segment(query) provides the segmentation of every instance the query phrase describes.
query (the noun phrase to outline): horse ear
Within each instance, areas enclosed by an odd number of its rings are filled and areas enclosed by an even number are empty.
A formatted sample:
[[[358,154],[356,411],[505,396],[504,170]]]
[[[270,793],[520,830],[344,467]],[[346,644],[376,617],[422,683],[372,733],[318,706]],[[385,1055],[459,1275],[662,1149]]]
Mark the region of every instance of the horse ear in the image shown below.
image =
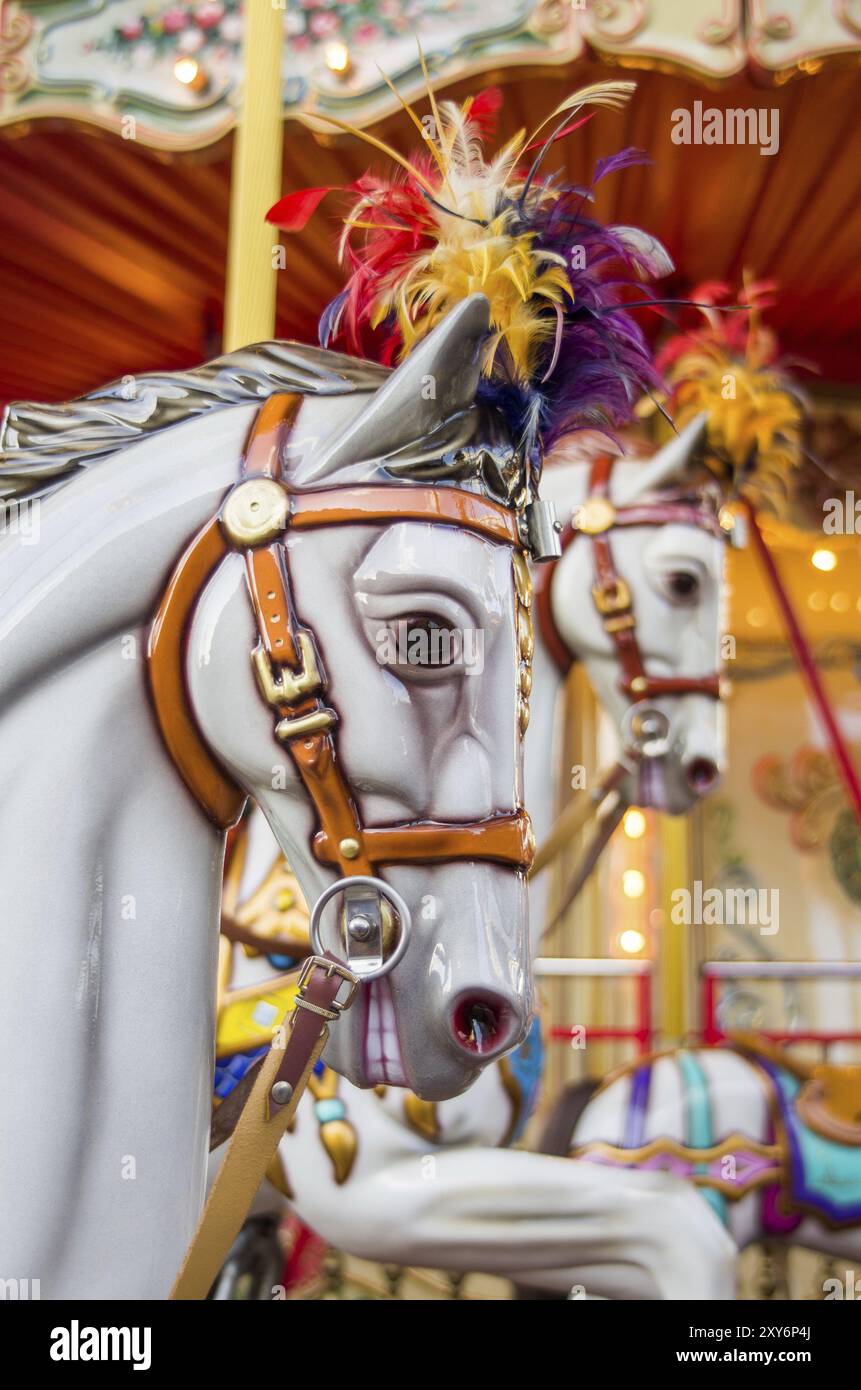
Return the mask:
[[[619,488],[613,500],[616,505],[629,505],[636,500],[675,481],[680,481],[690,466],[694,454],[703,437],[708,416],[703,412],[693,420],[642,467],[631,471],[633,475]]]
[[[433,331],[423,338],[368,402],[367,407],[332,440],[327,441],[302,473],[303,484],[323,479],[352,464],[383,459],[435,432],[443,423],[473,406],[479,381],[481,346],[489,330],[489,302],[483,294],[473,294],[457,305]]]

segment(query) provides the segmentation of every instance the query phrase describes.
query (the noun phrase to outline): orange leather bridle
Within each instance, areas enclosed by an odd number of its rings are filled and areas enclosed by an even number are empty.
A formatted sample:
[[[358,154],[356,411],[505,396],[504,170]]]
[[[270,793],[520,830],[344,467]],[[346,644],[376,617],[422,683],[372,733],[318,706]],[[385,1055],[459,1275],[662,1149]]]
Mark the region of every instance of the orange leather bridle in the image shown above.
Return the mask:
[[[561,543],[563,553],[579,534],[590,538],[595,578],[591,593],[603,627],[614,648],[620,667],[619,688],[634,702],[670,696],[702,694],[718,700],[721,696],[721,679],[718,673],[697,677],[648,676],[638,642],[632,592],[615,567],[609,533],[614,528],[676,524],[694,526],[725,540],[718,518],[706,498],[681,497],[615,508],[608,496],[614,459],[603,455],[592,462],[588,499],[575,509],[573,517],[563,529]],[[541,567],[536,583],[536,614],[542,638],[563,675],[569,671],[574,659],[559,633],[552,610],[551,593],[557,561]]]
[[[230,550],[242,553],[257,634],[252,660],[260,694],[275,715],[274,737],[287,751],[315,809],[318,826],[311,846],[319,863],[338,868],[345,877],[374,876],[382,864],[490,860],[525,873],[532,861],[534,845],[529,817],[522,808],[469,823],[424,822],[368,827],[362,823],[357,801],[339,759],[336,736],[337,716],[314,631],[296,612],[285,534],[338,525],[368,525],[417,520],[455,526],[516,550],[525,548],[515,512],[485,496],[451,487],[413,484],[369,484],[295,492],[279,477],[280,460],[303,397],[282,392],[268,398],[256,417],[245,451],[241,481],[227,494],[219,514],[193,539],[171,578],[150,633],[148,671],[155,710],[165,742],[186,784],[216,824],[225,829],[239,819],[246,797],[203,741],[188,702],[184,675],[185,641],[195,605],[209,576]]]

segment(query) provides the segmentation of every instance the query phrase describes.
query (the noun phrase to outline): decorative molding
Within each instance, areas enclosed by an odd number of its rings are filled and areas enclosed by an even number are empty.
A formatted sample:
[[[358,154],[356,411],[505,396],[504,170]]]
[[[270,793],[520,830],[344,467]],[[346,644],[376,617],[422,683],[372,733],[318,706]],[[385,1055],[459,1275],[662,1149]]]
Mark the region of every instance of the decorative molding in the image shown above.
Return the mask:
[[[731,78],[748,66],[781,82],[793,74],[817,72],[824,60],[861,54],[861,0],[829,0],[814,8],[803,0],[272,0],[285,12],[284,110],[287,120],[303,114],[335,114],[363,126],[391,113],[398,105],[380,75],[378,63],[407,99],[418,97],[423,87],[415,42],[420,37],[436,85],[508,68],[569,64],[590,50],[610,64],[694,73],[712,83]],[[233,128],[238,104],[244,0],[0,0],[0,125],[47,117],[82,121],[162,149],[192,149],[213,144]]]

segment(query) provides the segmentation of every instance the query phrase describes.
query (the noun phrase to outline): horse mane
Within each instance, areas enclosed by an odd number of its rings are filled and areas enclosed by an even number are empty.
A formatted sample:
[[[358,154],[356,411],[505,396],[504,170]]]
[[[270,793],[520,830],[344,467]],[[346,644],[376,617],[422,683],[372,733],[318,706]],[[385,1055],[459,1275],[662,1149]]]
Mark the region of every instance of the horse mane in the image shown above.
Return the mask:
[[[152,434],[187,419],[227,407],[261,401],[279,389],[307,395],[336,395],[377,391],[391,373],[389,369],[346,355],[281,339],[240,348],[190,370],[125,376],[71,401],[55,403],[13,402],[6,408],[0,425],[0,498],[46,496],[68,482],[79,470]]]

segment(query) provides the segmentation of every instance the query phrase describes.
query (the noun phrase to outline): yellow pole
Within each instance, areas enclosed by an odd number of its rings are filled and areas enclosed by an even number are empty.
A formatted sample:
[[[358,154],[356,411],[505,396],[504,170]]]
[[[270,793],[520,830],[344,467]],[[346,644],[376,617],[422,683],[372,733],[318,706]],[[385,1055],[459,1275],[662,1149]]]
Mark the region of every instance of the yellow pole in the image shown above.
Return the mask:
[[[281,194],[283,138],[282,81],[283,28],[285,9],[272,0],[246,0],[243,54],[243,94],[236,128],[232,170],[224,338],[225,352],[274,336],[277,277],[272,248],[277,244],[277,231],[265,222],[265,214]]]
[[[663,911],[660,958],[660,1021],[663,1045],[671,1045],[682,1040],[688,1028],[689,1009],[688,990],[690,947],[689,932],[694,929],[686,923],[675,924],[672,919],[672,894],[677,888],[691,889],[691,862],[690,829],[687,817],[662,814],[659,818],[658,833],[661,904]]]

